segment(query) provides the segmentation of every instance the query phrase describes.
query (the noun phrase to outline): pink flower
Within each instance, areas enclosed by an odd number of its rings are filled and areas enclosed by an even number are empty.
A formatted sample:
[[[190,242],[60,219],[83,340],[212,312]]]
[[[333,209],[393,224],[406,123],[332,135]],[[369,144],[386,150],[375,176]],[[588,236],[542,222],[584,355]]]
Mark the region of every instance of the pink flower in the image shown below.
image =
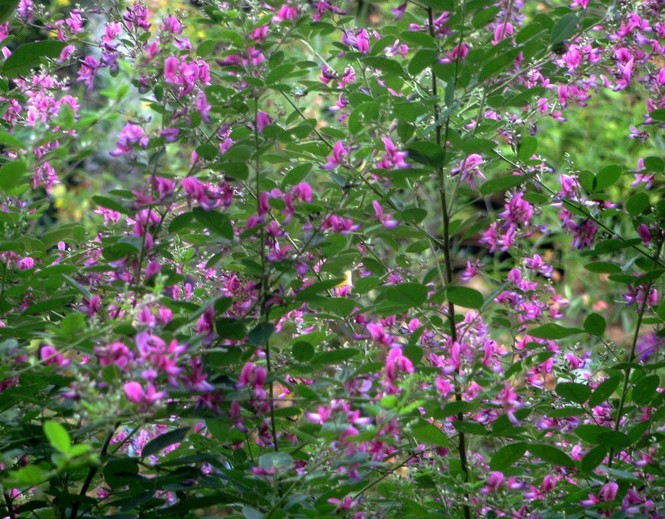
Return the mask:
[[[166,17],[163,21],[162,26],[162,31],[169,32],[173,34],[182,34],[182,26],[179,21],[176,17],[171,15]]]
[[[35,263],[33,258],[29,257],[26,257],[21,259],[17,262],[17,266],[19,270],[29,270],[33,268]]]
[[[460,175],[460,180],[470,185],[472,189],[475,189],[475,180],[479,177],[484,180],[485,176],[479,171],[479,165],[484,162],[481,156],[477,154],[471,154],[465,159],[461,161],[457,167],[452,169],[451,174],[453,176]]]
[[[617,494],[618,488],[618,483],[612,481],[605,484],[601,489],[598,494],[599,500],[606,502],[611,502],[615,500]]]
[[[262,133],[264,128],[272,123],[271,119],[267,113],[263,111],[258,111],[256,118],[256,126],[258,133]]]
[[[392,219],[392,214],[388,213],[384,215],[383,210],[379,202],[375,200],[372,203],[377,219],[380,220],[384,227],[389,228],[393,228],[398,226],[399,224],[397,220]]]
[[[325,164],[320,167],[325,170],[330,170],[334,169],[343,162],[343,159],[349,155],[349,148],[341,141],[337,141],[334,146],[332,155],[328,156],[326,164]]]
[[[128,400],[134,403],[141,404],[145,407],[155,403],[162,399],[166,396],[166,392],[162,391],[157,392],[152,383],[147,383],[145,391],[140,382],[132,381],[125,384],[123,388]]]
[[[113,156],[117,156],[128,153],[131,153],[133,149],[133,145],[138,144],[141,148],[146,148],[149,142],[149,138],[141,127],[132,123],[127,123],[118,136],[118,140],[116,144],[116,149],[110,154]]]

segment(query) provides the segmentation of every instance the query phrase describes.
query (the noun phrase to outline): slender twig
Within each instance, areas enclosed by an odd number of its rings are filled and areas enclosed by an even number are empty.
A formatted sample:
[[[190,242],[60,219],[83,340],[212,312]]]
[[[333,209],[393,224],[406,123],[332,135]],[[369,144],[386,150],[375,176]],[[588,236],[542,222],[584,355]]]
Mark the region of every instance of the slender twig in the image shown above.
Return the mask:
[[[638,312],[638,316],[633,336],[628,362],[628,366],[625,371],[623,385],[614,425],[614,430],[618,431],[620,427],[625,403],[627,397],[628,387],[632,370],[630,364],[634,362],[636,354],[636,349],[640,331],[643,320],[648,304],[648,296],[655,281],[651,280],[644,287],[643,300]],[[652,273],[657,264],[665,238],[661,238],[656,249],[653,259],[653,264]],[[608,467],[612,467],[615,453],[615,449],[610,449]]]
[[[73,499],[71,511],[70,519],[76,519],[82,500],[85,496],[97,472],[98,468],[97,466],[91,466],[79,493],[79,498],[74,500]],[[112,439],[119,424],[115,424],[112,430],[107,437],[100,452],[100,460],[103,461],[106,457],[109,446]]]
[[[453,282],[453,273],[451,253],[450,224],[450,210],[447,198],[447,191],[446,178],[443,163],[436,170],[438,183],[443,231],[443,247],[445,267],[445,281],[447,286]],[[430,67],[432,84],[431,88],[434,101],[434,118],[436,126],[436,141],[439,148],[443,148],[445,154],[447,150],[450,127],[451,112],[449,109],[445,121],[445,128],[440,120],[440,109],[438,97],[438,80],[434,69]],[[460,431],[458,435],[458,447],[461,471],[462,471],[465,483],[469,483],[469,473],[466,448],[466,438],[464,433]],[[453,302],[448,300],[448,318],[451,344],[457,342],[457,326],[455,320],[455,306]],[[465,519],[471,519],[471,511],[469,505],[469,492],[465,490],[464,495],[463,512]],[[428,7],[427,11],[430,36],[435,37],[433,14],[432,9]],[[462,389],[460,385],[461,381],[455,381],[454,386],[455,400],[459,402],[463,401]],[[458,72],[459,54],[455,61],[455,67],[452,86],[454,90]],[[456,417],[459,422],[464,422],[464,412],[459,412]],[[463,42],[464,32],[463,27],[459,36],[459,46]],[[462,28],[464,19],[464,1],[461,5],[462,15]],[[461,365],[457,369],[457,377],[461,376]]]

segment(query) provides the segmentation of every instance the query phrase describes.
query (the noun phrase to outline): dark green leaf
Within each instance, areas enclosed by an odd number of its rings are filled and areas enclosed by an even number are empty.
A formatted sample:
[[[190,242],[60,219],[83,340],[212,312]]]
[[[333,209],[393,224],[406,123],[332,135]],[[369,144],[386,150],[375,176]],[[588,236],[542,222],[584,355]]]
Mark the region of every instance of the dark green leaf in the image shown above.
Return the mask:
[[[437,426],[425,420],[420,419],[416,424],[411,427],[411,434],[417,442],[438,446],[448,446],[450,442],[446,434]]]
[[[247,337],[249,342],[257,346],[265,346],[275,331],[275,327],[272,323],[260,322],[254,329],[250,331]]]
[[[509,468],[523,456],[527,449],[527,444],[522,442],[507,445],[498,450],[492,457],[490,464],[490,469],[496,471],[500,471],[502,472]]]
[[[553,46],[564,42],[577,32],[578,19],[576,13],[568,13],[558,20],[553,27],[551,33],[550,42]]]
[[[157,454],[158,453],[170,445],[181,442],[186,436],[190,428],[181,428],[170,431],[155,438],[147,443],[143,448],[141,453],[141,457],[144,457]]]
[[[233,228],[228,217],[226,215],[214,210],[207,211],[201,208],[194,208],[192,212],[197,220],[203,225],[212,233],[232,241],[234,237]]]
[[[25,73],[31,68],[38,66],[42,58],[58,58],[66,45],[66,42],[56,41],[40,41],[23,44],[17,47],[6,61],[2,70],[3,75],[12,78]]]
[[[108,462],[104,468],[103,473],[107,484],[112,488],[122,487],[129,484],[131,480],[137,478],[139,473],[139,467],[135,460],[128,458],[123,458],[121,459],[114,459]]]
[[[394,75],[403,75],[404,72],[401,66],[396,60],[378,56],[368,56],[363,58],[364,63],[371,67],[376,68],[387,74]]]
[[[574,461],[566,454],[561,450],[553,446],[544,444],[529,444],[527,450],[533,455],[547,462],[557,466],[561,466],[574,467],[575,465]]]
[[[20,0],[0,0],[0,23],[3,23],[9,19],[13,14],[18,5]]]
[[[590,473],[603,461],[606,456],[608,451],[605,446],[597,446],[590,450],[583,458],[581,462],[581,467],[583,471]]]
[[[447,299],[454,304],[467,308],[480,309],[484,302],[484,296],[478,291],[469,287],[459,286],[449,286],[446,290]]]
[[[25,162],[20,160],[15,160],[6,164],[0,168],[0,188],[4,191],[8,191],[12,189],[16,186],[27,171],[27,167]]]
[[[617,388],[621,380],[621,376],[615,375],[608,378],[597,386],[589,400],[589,406],[594,407],[602,403],[611,397],[611,396]]]
[[[417,75],[423,70],[434,62],[438,56],[438,51],[434,49],[422,49],[417,51],[409,63],[408,68],[408,72],[412,75]]]
[[[642,378],[637,382],[635,384],[632,391],[632,398],[633,402],[639,405],[646,405],[658,394],[657,390],[660,383],[660,379],[658,375],[651,375]]]
[[[591,395],[591,390],[587,385],[578,383],[567,382],[564,382],[557,384],[555,390],[558,395],[567,400],[582,405],[587,401]]]
[[[549,323],[530,330],[528,334],[533,337],[542,339],[559,340],[585,331],[577,328],[566,328],[553,323]]]
[[[320,293],[332,289],[345,282],[345,278],[337,278],[333,279],[316,282],[300,291],[296,296],[296,300],[301,301],[307,301],[315,298]]]
[[[584,322],[584,329],[590,334],[594,336],[600,337],[604,334],[606,327],[606,321],[601,315],[594,313],[588,315]]]
[[[591,272],[598,273],[621,273],[621,267],[615,263],[598,261],[600,262],[593,262],[589,263],[584,266],[585,269]]]
[[[306,362],[310,360],[314,357],[315,353],[314,347],[310,343],[303,341],[299,341],[294,343],[292,347],[292,353],[294,358],[299,362]]]
[[[418,283],[401,283],[403,284],[389,286],[384,288],[383,293],[387,299],[394,302],[403,304],[409,307],[420,307],[427,299],[427,294],[428,290],[425,286]]]
[[[445,152],[441,147],[434,142],[422,141],[417,141],[408,146],[409,159],[432,167],[436,169],[442,166],[445,160]]]
[[[336,350],[320,353],[311,358],[311,364],[318,364],[327,365],[338,364],[350,359],[360,354],[360,350],[353,348],[341,348]]]
[[[538,143],[536,137],[526,136],[520,140],[520,144],[519,148],[518,157],[521,161],[525,161],[530,160],[531,156],[535,154],[538,147]]]
[[[498,192],[502,192],[516,187],[526,182],[533,177],[530,175],[526,176],[510,175],[486,181],[480,188],[481,195],[489,195]]]
[[[619,449],[627,447],[631,445],[631,442],[629,438],[626,434],[619,431],[610,430],[608,431],[602,432],[598,435],[597,440],[599,443],[610,448],[619,448]]]
[[[626,209],[630,215],[635,216],[645,213],[650,206],[650,202],[649,197],[646,193],[642,192],[638,192],[630,196],[626,204]]]
[[[621,177],[622,171],[620,167],[616,165],[611,165],[604,168],[598,172],[595,178],[595,182],[594,191],[599,191],[604,189],[612,185],[618,181]]]

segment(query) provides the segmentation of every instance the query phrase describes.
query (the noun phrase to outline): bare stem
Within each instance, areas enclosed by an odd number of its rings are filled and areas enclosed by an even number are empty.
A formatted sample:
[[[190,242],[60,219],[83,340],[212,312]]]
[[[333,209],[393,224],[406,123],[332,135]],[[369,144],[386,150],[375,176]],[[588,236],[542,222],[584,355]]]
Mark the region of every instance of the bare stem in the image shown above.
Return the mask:
[[[450,285],[453,280],[453,273],[451,253],[450,224],[450,209],[447,199],[447,192],[446,177],[443,164],[436,170],[441,208],[443,232],[443,248],[445,267],[445,285]],[[434,116],[436,127],[436,140],[438,147],[443,149],[445,154],[447,149],[450,126],[450,111],[446,118],[444,127],[440,119],[441,114],[438,99],[438,81],[435,71],[431,67],[432,95],[434,99]],[[466,446],[466,438],[464,433],[460,431],[458,435],[458,448],[460,464],[465,483],[469,482],[469,473]],[[455,343],[458,339],[455,318],[455,306],[452,301],[448,301],[448,319],[451,343]],[[469,494],[465,490],[464,497],[463,512],[465,519],[471,519],[471,511],[469,505]],[[432,8],[427,8],[430,36],[435,37],[433,14]],[[454,385],[455,400],[459,402],[463,399],[460,381],[456,380]],[[453,77],[455,82],[457,76],[458,58],[455,58],[455,73]],[[457,421],[464,422],[464,413],[457,413]],[[459,44],[463,42],[463,32],[460,32]],[[461,367],[457,368],[457,376],[461,376]]]

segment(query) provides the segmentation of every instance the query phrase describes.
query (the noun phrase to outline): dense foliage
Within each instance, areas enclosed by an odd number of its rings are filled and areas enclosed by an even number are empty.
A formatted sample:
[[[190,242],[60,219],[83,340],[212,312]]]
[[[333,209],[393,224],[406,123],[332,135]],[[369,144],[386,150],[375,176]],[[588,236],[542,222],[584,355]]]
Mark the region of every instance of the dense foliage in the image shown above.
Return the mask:
[[[320,517],[665,517],[665,394],[661,385],[665,339],[663,294],[665,73],[665,7],[660,0],[497,0],[426,0],[374,3],[333,0],[202,1],[178,9],[112,1],[69,8],[66,2],[0,1],[2,53],[0,72],[0,352],[0,480],[3,518]]]

